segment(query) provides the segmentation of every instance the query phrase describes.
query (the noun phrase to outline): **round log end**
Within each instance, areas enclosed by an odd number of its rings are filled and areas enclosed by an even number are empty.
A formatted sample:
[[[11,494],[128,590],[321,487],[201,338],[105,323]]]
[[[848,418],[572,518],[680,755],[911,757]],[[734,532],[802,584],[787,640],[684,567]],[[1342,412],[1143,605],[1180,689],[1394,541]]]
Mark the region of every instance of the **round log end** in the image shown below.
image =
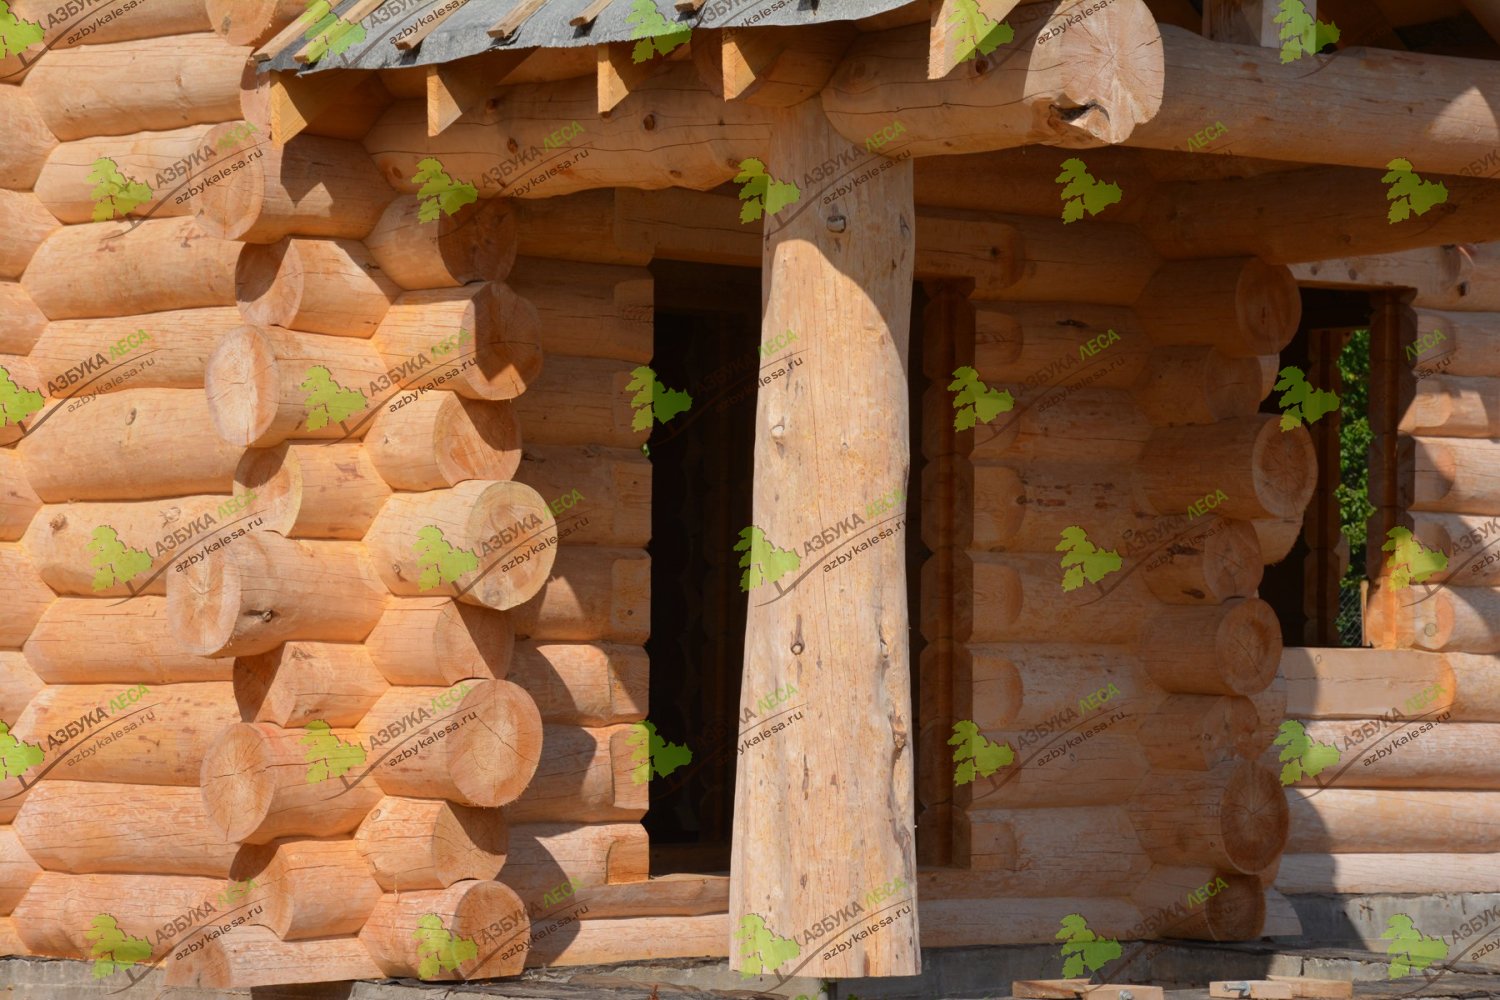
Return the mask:
[[[1026,490],[1019,473],[1014,467],[977,462],[972,464],[973,486],[972,502],[966,508],[975,512],[973,523],[973,542],[977,548],[992,550],[1003,550],[1013,544],[1026,514]]]
[[[1250,522],[1256,532],[1260,553],[1260,557],[1264,565],[1272,565],[1281,561],[1289,554],[1302,532],[1302,520],[1300,516],[1293,518],[1267,519],[1256,519]]]
[[[303,494],[303,480],[300,463],[288,442],[269,448],[247,450],[238,464],[235,475],[235,484],[245,492],[255,492],[258,516],[265,518],[264,529],[287,536],[296,524]]]
[[[1255,438],[1252,448],[1251,463],[1256,501],[1266,514],[1279,518],[1300,518],[1312,496],[1317,484],[1317,468],[1316,453],[1309,433],[1303,425],[1283,431],[1278,419],[1268,415]]]
[[[1060,8],[1053,18],[1043,22],[1030,53],[1031,68],[1024,87],[1027,95],[1051,92],[1044,123],[1038,123],[1041,136],[1033,141],[1070,148],[1086,148],[1123,143],[1137,126],[1153,119],[1160,109],[1165,85],[1165,52],[1157,22],[1149,7],[1140,0],[1117,0],[1105,7],[1095,9],[1092,16],[1067,23],[1068,10]]]
[[[467,879],[493,880],[502,869],[507,855],[509,832],[501,810],[490,808],[473,808],[454,803],[445,803],[434,824],[432,867],[439,880],[446,886]]]
[[[223,731],[205,754],[200,773],[205,812],[210,822],[230,841],[244,841],[254,834],[267,817],[276,791],[273,755],[266,729],[272,728],[248,723],[238,723]]]
[[[1285,796],[1277,776],[1265,768],[1253,763],[1245,762],[1236,767],[1220,793],[1217,803],[1221,834],[1227,858],[1238,871],[1252,875],[1273,863],[1285,846],[1289,829],[1289,812]]]
[[[1260,692],[1271,684],[1279,664],[1283,646],[1281,627],[1272,607],[1258,597],[1235,601],[1221,619],[1215,637],[1215,656],[1223,679],[1233,694],[1249,696]]]
[[[279,172],[280,154],[268,141],[261,156],[246,157],[243,167],[207,186],[196,198],[195,218],[198,226],[208,235],[236,241],[250,232],[259,219],[264,205],[268,174]],[[215,126],[204,138],[204,144],[216,148],[221,139],[242,127],[244,122],[232,121]]]
[[[271,244],[244,244],[236,264],[236,291],[240,310],[247,322],[255,325],[289,327],[293,325],[304,290],[304,271],[295,242],[289,237]]]
[[[413,194],[395,198],[364,242],[384,273],[406,290],[459,287],[478,281],[503,281],[509,274],[517,255],[517,222],[510,199],[488,197],[432,222],[419,221],[420,201]]]
[[[468,400],[451,393],[445,393],[434,426],[433,452],[445,486],[451,486],[463,481],[477,479],[510,480],[520,466],[521,444],[518,422],[509,403]]]
[[[536,703],[525,690],[506,680],[492,680],[478,685],[464,697],[456,714],[460,726],[452,736],[448,752],[448,769],[457,788],[476,806],[493,807],[506,805],[519,797],[529,783],[539,764],[543,737],[541,717]],[[462,722],[472,712],[477,718],[466,723]]]
[[[239,326],[225,334],[207,361],[205,376],[205,391],[215,429],[221,438],[233,445],[246,448],[278,443],[270,438],[278,415],[280,376],[274,346],[254,326]]]
[[[354,843],[384,889],[396,892],[446,887],[470,879],[494,879],[506,860],[509,834],[502,810],[491,808],[473,808],[443,800],[387,796],[371,811],[354,835]]]
[[[535,306],[502,283],[491,282],[475,305],[477,330],[475,338],[474,365],[466,370],[469,393],[481,399],[506,400],[518,397],[540,374],[543,356],[540,345],[540,318]]]
[[[971,658],[970,676],[975,678],[972,705],[974,720],[983,731],[997,729],[1009,726],[1020,713],[1024,702],[1024,684],[1021,673],[1012,660],[1007,657],[992,655],[984,645],[968,647]]]
[[[1263,391],[1263,374],[1261,360],[1257,357],[1226,357],[1215,351],[1211,355],[1205,381],[1205,403],[1215,421],[1254,414],[1267,393]]]
[[[1197,530],[1168,546],[1166,552],[1146,564],[1145,580],[1154,595],[1169,603],[1192,603],[1221,604],[1228,599],[1252,596],[1261,581],[1264,569],[1258,537],[1252,524],[1247,521],[1220,518],[1209,515]]]
[[[1254,355],[1276,355],[1291,342],[1300,323],[1302,310],[1299,290],[1294,276],[1287,266],[1269,264],[1257,258],[1249,258],[1243,263],[1236,286],[1236,313],[1240,328],[1246,335],[1245,349]]]
[[[240,601],[240,581],[238,569],[234,561],[235,547],[231,546],[212,552],[179,572],[167,573],[167,606],[169,626],[178,644],[195,656],[219,656],[233,640]],[[239,540],[242,547],[253,542],[253,535]]]
[[[479,496],[468,518],[466,536],[480,541],[478,576],[458,597],[465,602],[505,611],[528,601],[540,591],[549,577],[556,555],[558,532],[556,521],[545,501],[534,489],[513,481],[490,483]]]

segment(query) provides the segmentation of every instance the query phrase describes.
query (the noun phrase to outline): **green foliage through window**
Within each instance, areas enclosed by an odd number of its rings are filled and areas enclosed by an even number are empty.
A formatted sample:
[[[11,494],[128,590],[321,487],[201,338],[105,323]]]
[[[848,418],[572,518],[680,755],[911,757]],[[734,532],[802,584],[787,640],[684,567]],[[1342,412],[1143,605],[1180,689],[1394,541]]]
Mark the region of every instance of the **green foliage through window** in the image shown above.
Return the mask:
[[[1339,424],[1340,480],[1335,490],[1342,530],[1349,543],[1349,566],[1340,584],[1340,614],[1336,624],[1342,643],[1347,646],[1359,646],[1361,631],[1359,595],[1361,581],[1366,579],[1367,522],[1375,512],[1368,495],[1369,451],[1373,438],[1369,422],[1370,332],[1367,328],[1354,331],[1338,358],[1341,400]]]

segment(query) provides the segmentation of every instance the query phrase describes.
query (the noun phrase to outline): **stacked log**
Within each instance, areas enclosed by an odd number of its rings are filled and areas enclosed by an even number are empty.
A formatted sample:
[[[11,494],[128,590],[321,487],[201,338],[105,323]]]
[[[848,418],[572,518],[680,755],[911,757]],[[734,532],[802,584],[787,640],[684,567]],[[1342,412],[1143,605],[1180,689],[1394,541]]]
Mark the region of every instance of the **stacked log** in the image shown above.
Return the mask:
[[[1279,351],[1296,331],[1300,308],[1291,274],[1251,258],[1169,262],[1140,282],[1090,284],[1094,304],[1040,300],[1023,280],[997,296],[975,291],[972,303],[947,302],[928,321],[959,339],[926,372],[938,391],[970,363],[990,397],[1010,393],[1002,406],[976,408],[973,429],[954,432],[954,392],[929,391],[925,404],[928,503],[940,508],[922,527],[934,560],[924,581],[958,578],[952,632],[944,635],[941,614],[924,615],[928,643],[954,643],[952,717],[974,723],[980,737],[1011,750],[953,791],[954,860],[1006,895],[1047,896],[1061,880],[1098,894],[1079,913],[1104,913],[1126,896],[1145,918],[1130,935],[1237,940],[1259,934],[1268,901],[1257,874],[1275,863],[1287,837],[1287,808],[1276,776],[1257,759],[1274,736],[1280,629],[1269,606],[1255,596],[1264,561],[1257,522],[1300,518],[1316,481],[1313,451],[1305,430],[1282,432],[1275,417],[1256,413],[1266,390],[1262,359]],[[1082,874],[1075,858],[1053,873],[1039,860],[1059,825],[1107,846],[1109,866]],[[958,756],[931,739],[940,765],[975,749],[955,734]],[[971,495],[950,489],[953,481],[972,481]],[[962,346],[972,323],[972,354]]]

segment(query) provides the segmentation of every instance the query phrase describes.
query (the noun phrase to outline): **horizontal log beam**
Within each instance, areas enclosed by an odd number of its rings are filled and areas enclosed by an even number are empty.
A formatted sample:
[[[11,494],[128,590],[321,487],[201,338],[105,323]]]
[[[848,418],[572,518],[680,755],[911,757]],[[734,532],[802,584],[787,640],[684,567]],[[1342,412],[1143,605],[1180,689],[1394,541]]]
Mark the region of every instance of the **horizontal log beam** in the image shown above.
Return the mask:
[[[1279,49],[1211,42],[1192,32],[1169,26],[1160,30],[1166,65],[1166,92],[1158,113],[1119,141],[1137,147],[1186,150],[1189,139],[1208,126],[1222,121],[1227,132],[1204,153],[1385,169],[1396,156],[1411,159],[1420,174],[1461,174],[1500,147],[1500,125],[1488,96],[1500,88],[1500,64],[1473,59],[1362,48],[1344,49],[1329,57],[1309,56],[1282,64]],[[1396,78],[1403,82],[1399,89],[1390,85]]]

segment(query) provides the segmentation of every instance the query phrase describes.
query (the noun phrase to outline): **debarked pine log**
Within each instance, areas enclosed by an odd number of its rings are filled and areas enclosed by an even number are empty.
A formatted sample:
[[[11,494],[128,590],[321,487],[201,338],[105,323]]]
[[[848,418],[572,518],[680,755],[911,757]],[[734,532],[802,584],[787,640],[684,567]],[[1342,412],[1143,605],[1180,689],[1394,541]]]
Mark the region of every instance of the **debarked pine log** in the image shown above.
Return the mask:
[[[22,899],[26,891],[42,870],[23,845],[14,829],[0,826],[0,914],[10,914]]]
[[[1449,312],[1420,308],[1415,310],[1417,338],[1412,345],[1405,345],[1403,360],[1417,371],[1441,371],[1446,374],[1470,376],[1500,376],[1500,364],[1494,356],[1500,349],[1500,315],[1495,312]],[[1493,248],[1484,245],[1471,248],[1475,256],[1482,254],[1483,271],[1463,284],[1479,294],[1488,286],[1498,268]],[[1488,308],[1500,308],[1499,301]]]
[[[268,652],[237,658],[234,673],[234,692],[244,720],[273,723],[288,728],[305,726],[317,719],[339,728],[355,726],[390,687],[375,668],[363,646],[353,643],[289,641]]]
[[[1500,653],[1500,634],[1494,625],[1500,612],[1500,588],[1421,584],[1395,589],[1387,581],[1374,586],[1366,610],[1367,632],[1381,647],[1410,646],[1436,652]]]
[[[391,370],[391,388],[404,390],[397,399],[395,391],[382,399],[389,408],[436,387],[450,389],[471,399],[510,400],[529,392],[544,368],[537,309],[502,282],[486,281],[450,288],[406,292],[392,305],[371,341]]]
[[[43,775],[48,780],[107,782],[148,785],[191,786],[199,783],[198,763],[221,731],[239,720],[231,684],[224,682],[196,682],[149,687],[141,684],[55,685],[36,693],[11,729],[16,739],[40,746],[45,759],[27,778],[31,780]]]
[[[1220,606],[1163,608],[1145,622],[1138,636],[1135,651],[1153,682],[1169,692],[1251,696],[1264,690],[1275,677],[1283,646],[1280,625],[1271,606],[1258,598],[1233,599]]]
[[[1450,666],[1450,656],[1415,650],[1286,648],[1281,657],[1279,673],[1288,684],[1288,714],[1297,719],[1370,719],[1396,711],[1412,714],[1450,711],[1460,699],[1456,691],[1458,672]],[[1492,721],[1459,712],[1453,714],[1464,721]],[[1475,677],[1477,687],[1488,687],[1483,673]],[[1478,692],[1477,704],[1483,704],[1484,692]],[[1471,685],[1466,683],[1462,686],[1466,694]],[[1492,658],[1471,657],[1480,661]]]
[[[1431,584],[1446,582],[1462,586],[1500,586],[1500,551],[1495,548],[1500,539],[1500,517],[1491,515],[1414,512],[1410,514],[1412,535],[1424,545],[1447,556],[1447,565],[1439,568],[1434,567],[1423,583]]]
[[[1283,855],[1276,879],[1276,888],[1286,894],[1378,894],[1491,893],[1500,891],[1500,853],[1464,854],[1445,852],[1403,852],[1398,854],[1366,853],[1316,853]]]
[[[1451,438],[1444,439],[1416,437],[1411,439],[1414,452],[1414,485],[1411,509],[1418,510],[1491,515],[1500,513],[1500,445],[1494,441]]]
[[[0,248],[0,278],[18,279],[27,271],[38,250],[52,233],[60,228],[57,220],[33,193],[0,189],[0,224],[7,236]]]
[[[1208,866],[1251,875],[1269,866],[1285,847],[1288,834],[1288,805],[1276,774],[1251,762],[1226,760],[1205,771],[1183,770],[1151,770],[1126,805],[1142,844],[1154,861],[1181,866]]]
[[[48,51],[137,39],[148,39],[205,32],[209,29],[208,18],[199,0],[169,0],[146,7],[128,8],[130,15],[124,16],[125,8],[92,8],[88,6],[61,7],[46,0],[17,0],[9,5],[14,16],[39,22],[45,30],[43,39]],[[31,61],[36,62],[37,52],[28,52]],[[114,15],[108,18],[100,16],[108,12]]]
[[[532,778],[520,798],[506,806],[506,819],[513,824],[562,821],[609,822],[640,819],[648,807],[649,768],[641,770],[644,754],[640,749],[647,734],[643,727],[633,724],[594,728],[554,725],[544,725],[540,761]]]
[[[649,659],[641,646],[609,642],[585,643],[555,643],[526,640],[516,646],[508,677],[534,698],[543,721],[595,727],[642,720],[647,714]]]
[[[226,990],[278,985],[380,979],[381,971],[357,937],[326,938],[313,940],[282,941],[268,928],[250,925],[235,928],[234,932],[203,940],[202,948],[169,963],[163,982],[165,986]]]
[[[1458,856],[1489,853],[1494,847],[1494,830],[1500,821],[1500,794],[1487,790],[1456,791],[1419,789],[1356,789],[1352,788],[1294,789],[1285,792],[1290,809],[1291,832],[1285,849],[1290,853],[1342,854],[1374,853],[1392,855],[1411,853],[1440,853]]]
[[[556,522],[542,497],[531,488],[512,481],[469,480],[446,490],[395,494],[386,503],[367,534],[365,543],[389,591],[402,596],[452,596],[467,603],[505,610],[526,602],[543,589],[557,553],[558,532]]]
[[[298,0],[207,0],[205,6],[212,28],[230,44],[256,46],[266,41],[274,34],[306,11],[306,6]]]
[[[266,134],[253,153],[240,158],[243,166],[208,188],[197,200],[196,220],[203,231],[215,237],[261,244],[275,243],[288,235],[361,239],[372,230],[394,195],[367,154],[353,141],[303,134],[278,148]],[[216,126],[207,137],[215,144],[244,127],[244,122],[232,121]]]
[[[128,135],[144,130],[170,130],[201,123],[225,122],[238,118],[240,76],[249,49],[227,45],[217,35],[207,32],[85,46],[49,52],[28,76],[25,90],[57,138],[67,141],[99,135]]]
[[[6,613],[0,616],[0,648],[20,650],[48,607],[56,599],[52,590],[43,583],[36,565],[19,543],[0,543],[0,578],[7,580]]]
[[[27,480],[19,455],[14,449],[0,450],[0,541],[14,541],[21,538],[42,504]]]
[[[47,870],[76,874],[103,873],[172,874],[228,878],[238,845],[226,841],[207,819],[201,790],[195,786],[172,787],[54,779],[50,777],[30,793],[14,821],[15,831],[31,856]]]
[[[157,963],[199,939],[202,933],[218,923],[225,883],[221,879],[182,875],[102,874],[75,875],[44,871],[35,879],[13,914],[18,933],[29,954],[80,959],[93,959],[92,932],[97,940],[96,919],[102,914],[113,918],[115,928],[129,937],[143,939],[150,945],[150,959]]]
[[[530,927],[527,909],[515,892],[498,881],[462,881],[444,889],[385,894],[358,936],[385,976],[415,976],[421,971],[425,982],[515,975],[523,968]],[[443,931],[476,945],[474,955],[458,959],[456,968],[432,960],[420,948],[424,930]]]
[[[103,222],[57,228],[35,253],[21,283],[38,308],[51,320],[103,316],[117,316],[193,308],[235,305],[234,272],[240,244],[212,237],[200,230],[192,218]],[[89,281],[78,281],[79,273],[86,270]],[[110,290],[108,297],[97,294],[102,287]]]
[[[226,658],[215,659],[191,654],[177,644],[168,619],[166,598],[146,595],[123,602],[108,599],[60,598],[50,603],[24,642],[27,659],[40,678],[50,684],[144,684],[151,686],[184,682],[231,681],[234,660]]]
[[[24,651],[3,649],[0,653],[0,720],[8,725],[20,716],[33,696],[46,686],[31,667]]]
[[[370,773],[369,752],[355,741],[354,731],[334,729],[286,729],[266,723],[243,723],[226,727],[202,757],[201,786],[208,819],[226,840],[263,845],[279,837],[300,836],[329,837],[354,831],[382,797]]]
[[[396,197],[387,207],[374,228],[363,242],[388,278],[405,290],[459,287],[475,282],[506,281],[517,255],[517,222],[511,205],[507,199],[488,199],[463,207],[451,214],[442,211],[436,220],[420,222],[421,202],[413,193]]]
[[[466,879],[493,880],[508,862],[510,834],[501,809],[470,807],[440,799],[384,796],[354,834],[354,844],[369,864],[381,888],[399,893],[428,889],[443,889]]]
[[[235,472],[235,490],[242,495],[254,492],[256,513],[265,519],[264,528],[290,538],[361,539],[391,492],[371,461],[370,452],[357,441],[320,441],[303,443],[285,442],[269,448],[246,450]]]
[[[544,259],[535,257],[518,257],[508,279],[508,285],[537,308],[546,353],[576,356],[598,356],[602,350],[617,359],[646,365],[652,358],[654,280],[647,269]]]
[[[1068,17],[1065,9],[1018,31],[1005,56],[965,61],[940,80],[928,81],[929,32],[927,23],[861,35],[821,93],[821,103],[834,127],[850,142],[863,143],[866,137],[891,124],[892,108],[902,108],[899,116],[910,136],[900,148],[916,156],[961,153],[1039,144],[1078,149],[1121,143],[1140,124],[1155,116],[1163,98],[1164,74],[1161,34],[1149,7],[1139,0],[1120,0],[1104,8],[1091,8],[1089,17]],[[919,109],[897,95],[923,93]]]
[[[401,290],[362,244],[354,240],[286,238],[271,244],[247,243],[239,256],[236,271],[237,294],[245,320],[251,324],[348,337],[367,338],[372,335]]]
[[[476,679],[445,688],[397,686],[388,690],[356,727],[362,744],[368,747],[372,778],[387,795],[437,797],[474,807],[498,807],[518,799],[536,772],[543,747],[543,725],[535,703],[523,689],[503,679]]]
[[[1303,724],[1306,735],[1317,743],[1338,749],[1339,761],[1312,777],[1304,773],[1293,785],[1300,788],[1336,787],[1500,790],[1500,782],[1484,764],[1500,739],[1500,727],[1489,723],[1467,723],[1448,721],[1442,712],[1425,705],[1382,719],[1326,721],[1308,720]],[[1267,767],[1274,766],[1276,748],[1262,761]]]
[[[247,844],[238,850],[230,876],[237,882],[255,881],[249,897],[264,905],[252,922],[271,929],[280,940],[320,938],[357,933],[383,894],[372,869],[353,840],[347,838],[278,840],[266,845]]]
[[[254,514],[254,501],[250,499],[248,514],[241,498],[196,495],[153,501],[44,505],[22,540],[47,584],[60,595],[107,597],[133,597],[139,594],[165,595],[167,579],[196,554],[202,557],[202,547]]]
[[[449,685],[468,678],[505,678],[511,665],[514,635],[511,614],[461,602],[446,596],[429,597],[391,597],[382,616],[363,644],[376,667],[391,684],[432,686]]]
[[[25,190],[32,189],[51,151],[56,148],[58,141],[46,124],[27,91],[18,86],[0,86],[0,121],[5,121],[7,142],[0,150],[0,187],[12,190]]]
[[[36,387],[46,395],[61,399],[111,393],[119,387],[144,388],[202,388],[207,361],[222,336],[241,323],[238,311],[229,306],[167,311],[134,316],[52,321],[47,325],[31,350],[30,359],[44,382]]]
[[[374,419],[365,440],[369,460],[390,488],[422,492],[450,487],[467,480],[510,480],[521,462],[521,431],[509,402],[468,400],[455,392],[436,390],[420,394],[416,399],[381,411]]]
[[[1167,262],[1160,267],[1134,307],[1146,335],[1159,344],[1189,344],[1215,347],[1224,356],[1241,358],[1278,354],[1296,334],[1302,311],[1295,278],[1285,265],[1270,265],[1252,256]]]
[[[648,544],[651,536],[651,463],[636,450],[587,445],[528,445],[514,475],[517,481],[530,486],[549,501],[561,529],[573,543],[624,546]]]
[[[35,193],[58,220],[72,224],[113,219],[118,217],[161,218],[192,215],[196,181],[218,169],[224,150],[204,140],[214,125],[200,124],[183,128],[121,136],[98,136],[65,143],[52,150],[36,182]],[[123,181],[114,181],[132,193],[128,198],[116,194],[102,199],[92,194],[100,183],[92,178],[99,169],[116,171]],[[114,163],[112,168],[99,164],[102,158]],[[145,185],[146,193],[131,185]]]
[[[209,359],[205,376],[205,389],[215,429],[225,440],[239,447],[266,448],[291,438],[345,440],[364,436],[379,403],[375,397],[387,373],[381,358],[369,344],[355,338],[299,333],[281,328],[244,325],[231,330],[221,340]]]
[[[1266,916],[1266,897],[1259,880],[1255,876],[1203,866],[1181,867],[1157,864],[1153,866],[1132,892],[1131,898],[1143,913],[1161,917],[1157,926],[1151,929],[1149,936],[1212,941],[1242,941],[1261,935]]]
[[[634,394],[626,388],[632,380],[632,366],[627,362],[598,358],[586,358],[558,355],[549,357],[539,377],[514,404],[528,444],[594,445],[637,449],[647,436],[634,428],[635,412],[630,401]]]
[[[1398,429],[1410,434],[1452,438],[1500,438],[1500,409],[1495,406],[1496,383],[1493,378],[1450,375],[1428,376],[1417,381],[1414,398],[1402,415]]]
[[[1138,882],[1152,864],[1140,846],[1124,810],[1117,806],[1085,806],[1068,808],[969,810],[955,814],[955,857],[977,872],[985,872],[987,881],[1004,878],[1005,895],[1030,896],[1052,895],[1062,883],[1079,893],[1107,895],[1117,892],[1121,886]],[[1077,852],[1062,853],[1055,850],[1059,836],[1080,847]]]
[[[511,826],[508,853],[500,878],[531,904],[533,914],[541,909],[548,894],[555,894],[560,885],[570,884],[575,889],[617,884],[646,883],[649,873],[649,845],[645,828],[638,822],[568,823],[530,823]]]
[[[358,642],[368,635],[384,610],[387,594],[360,545],[350,542],[313,542],[290,540],[270,532],[257,531],[235,539],[180,573],[172,573],[168,582],[168,614],[176,640],[187,651],[206,656],[239,656],[266,652],[287,640]]]
[[[1316,486],[1317,464],[1310,436],[1303,425],[1283,430],[1276,415],[1254,414],[1203,426],[1155,428],[1141,458],[1139,474],[1140,493],[1157,513],[1169,514],[1190,508],[1222,492],[1226,498],[1217,500],[1216,513],[1229,518],[1300,517]]]
[[[46,317],[31,299],[27,291],[19,282],[0,280],[0,352],[23,356],[28,353],[45,328],[47,321]]]
[[[414,179],[423,158],[436,157],[452,177],[475,185],[480,197],[549,198],[590,188],[622,186],[649,189],[679,186],[705,190],[731,180],[741,159],[762,154],[772,129],[768,110],[741,102],[725,102],[702,85],[692,64],[671,62],[643,82],[606,117],[599,116],[595,76],[505,87],[480,115],[469,115],[438,135],[429,138],[426,101],[397,100],[365,136],[364,144],[390,184],[402,193],[414,193],[421,187]]]

